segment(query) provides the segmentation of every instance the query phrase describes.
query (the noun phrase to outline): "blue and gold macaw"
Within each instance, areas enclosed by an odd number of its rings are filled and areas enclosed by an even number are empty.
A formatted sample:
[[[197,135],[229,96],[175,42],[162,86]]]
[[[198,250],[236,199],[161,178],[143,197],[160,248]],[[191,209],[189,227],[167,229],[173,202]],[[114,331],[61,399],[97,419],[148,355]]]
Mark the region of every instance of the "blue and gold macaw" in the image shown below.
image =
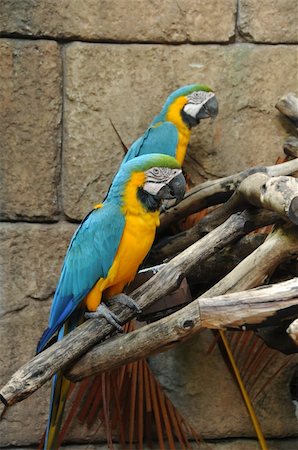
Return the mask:
[[[107,197],[104,202],[93,209],[82,222],[72,239],[66,254],[60,277],[51,308],[48,327],[42,336],[37,348],[37,352],[42,351],[52,337],[58,332],[59,340],[87,317],[104,317],[115,326],[120,327],[116,317],[101,301],[122,292],[126,284],[133,280],[140,265],[149,251],[154,240],[156,228],[159,224],[159,210],[163,200],[174,198],[179,201],[183,198],[186,184],[179,163],[172,157],[161,154],[151,154],[138,157],[122,165],[114,179]],[[58,445],[58,436],[61,425],[64,407],[70,383],[60,372],[54,375],[49,418],[44,448],[54,450]],[[137,305],[130,301],[126,305],[137,310]]]
[[[180,88],[172,93],[167,99],[160,113],[154,119],[143,135],[132,144],[124,158],[123,163],[138,156],[151,153],[163,153],[176,158],[181,165],[183,164],[191,134],[191,129],[200,122],[201,119],[217,117],[218,109],[218,103],[214,93],[208,86],[197,84],[192,84]]]

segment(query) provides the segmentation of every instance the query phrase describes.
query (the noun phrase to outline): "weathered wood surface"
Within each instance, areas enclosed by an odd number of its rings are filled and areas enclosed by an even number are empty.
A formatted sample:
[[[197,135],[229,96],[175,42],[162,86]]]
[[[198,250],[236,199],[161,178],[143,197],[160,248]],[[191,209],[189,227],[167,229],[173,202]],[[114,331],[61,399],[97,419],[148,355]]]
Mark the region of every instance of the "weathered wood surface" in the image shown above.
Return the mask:
[[[297,171],[298,169],[298,158],[284,163],[271,166],[263,166],[251,168],[236,174],[214,180],[207,181],[195,187],[186,193],[185,197],[178,205],[170,207],[165,213],[161,215],[161,224],[159,230],[160,232],[168,227],[172,223],[177,221],[191,214],[199,211],[209,206],[222,203],[228,199],[237,188],[242,181],[250,175],[257,173],[263,173],[271,177],[289,175]]]
[[[293,136],[291,136],[287,138],[287,139],[284,143],[283,150],[284,148],[284,153],[288,156],[292,157],[293,158],[297,158],[298,156],[298,138]]]
[[[237,241],[233,244],[221,250],[204,262],[204,264],[199,264],[194,267],[187,277],[188,283],[193,289],[197,286],[203,287],[205,285],[213,284],[224,277],[231,271],[244,259],[263,243],[269,233],[260,232],[247,235]]]
[[[298,212],[295,207],[295,205],[298,201],[298,181],[295,177],[286,176],[270,177],[266,174],[258,173],[248,177],[239,185],[238,192],[242,195],[243,199],[255,206],[273,211],[288,219],[297,225],[298,223]]]
[[[228,217],[235,212],[244,209],[249,204],[270,210],[291,221],[295,224],[298,224],[298,181],[295,177],[285,176],[270,177],[264,173],[259,172],[248,176],[241,182],[232,196],[227,202],[210,213],[191,228],[170,238],[166,238],[154,246],[149,257],[149,261],[154,262],[159,262],[176,254],[182,251],[187,247],[220,224]]]
[[[294,307],[298,313],[298,278],[289,281],[250,290],[208,298],[200,297],[187,306],[173,314],[133,332],[104,342],[82,357],[65,375],[73,381],[78,381],[95,373],[103,372],[137,360],[143,358],[156,351],[164,351],[170,346],[190,337],[204,328],[219,329],[229,327],[238,329],[249,324],[260,324],[280,312]]]
[[[287,332],[298,347],[298,318],[291,323],[287,329]]]
[[[285,228],[280,227],[269,235],[265,242],[246,258],[231,272],[210,289],[203,294],[203,297],[211,298],[220,295],[252,288],[263,283],[273,271],[277,265],[290,255],[298,254],[298,236],[296,227]],[[86,354],[76,363],[69,376],[72,377],[75,370],[78,377],[78,372],[87,373],[89,365],[91,368],[89,374],[95,371],[96,360],[98,357],[102,364],[103,358],[99,354],[105,350],[106,343],[100,345],[100,351],[96,347]],[[193,334],[194,330],[187,330],[183,329],[183,338],[189,337]],[[136,356],[139,353],[137,347],[132,344],[133,348],[132,353],[136,352]],[[175,342],[180,341],[176,334],[171,341]],[[210,312],[210,321],[214,316],[214,312]],[[146,346],[153,352],[155,348]],[[101,370],[100,363],[96,367]],[[170,345],[169,339],[165,345]],[[209,317],[205,317],[205,325],[208,318]],[[109,344],[110,351],[113,344]],[[208,327],[212,328],[211,321]],[[150,334],[148,334],[148,339],[151,339]],[[174,314],[179,314],[181,310]],[[236,309],[240,307],[239,304]],[[106,355],[108,358],[108,351]],[[145,352],[145,346],[143,351]]]
[[[298,254],[298,231],[296,226],[286,226],[277,227],[270,233],[264,243],[242,261],[230,272],[210,289],[203,294],[207,296],[213,296],[234,292],[240,290],[250,289],[263,284],[273,272],[280,263]]]
[[[288,94],[284,96],[277,102],[276,107],[281,113],[287,117],[293,122],[296,127],[298,127],[298,98],[295,94],[291,93]]]
[[[219,250],[247,233],[268,223],[268,213],[244,211],[233,215],[221,225],[166,264],[164,268],[138,289],[134,291],[131,295],[141,308],[149,306],[178,287],[182,278],[190,272],[195,265],[205,260]],[[51,378],[55,372],[65,367],[87,351],[91,347],[113,333],[113,327],[103,319],[87,321],[69,334],[61,341],[54,344],[20,368],[0,391],[1,398],[8,406],[29,396]],[[134,317],[132,311],[113,303],[111,310],[118,315],[123,324]]]
[[[241,205],[236,191],[224,204],[210,212],[191,228],[175,235],[160,239],[158,243],[154,245],[147,260],[149,264],[159,263],[174,256],[189,246],[203,237],[208,233],[220,225],[229,217],[241,209],[244,210],[243,203]],[[279,217],[272,215],[272,219],[271,223],[274,223]]]

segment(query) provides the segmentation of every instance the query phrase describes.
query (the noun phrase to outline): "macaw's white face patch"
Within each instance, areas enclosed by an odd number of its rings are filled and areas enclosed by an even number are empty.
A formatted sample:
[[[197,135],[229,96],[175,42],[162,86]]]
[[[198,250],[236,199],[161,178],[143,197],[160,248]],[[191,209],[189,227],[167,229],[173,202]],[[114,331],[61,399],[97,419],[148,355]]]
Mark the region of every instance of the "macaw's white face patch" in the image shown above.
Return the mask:
[[[183,109],[185,113],[186,113],[192,117],[195,119],[198,113],[211,98],[215,97],[215,94],[212,92],[199,91],[195,91],[185,97],[189,100],[188,101],[184,107]]]
[[[173,169],[165,167],[153,167],[145,172],[146,176],[146,180],[143,187],[144,191],[145,191],[155,196],[164,186],[168,184],[178,175],[182,173],[182,169]]]

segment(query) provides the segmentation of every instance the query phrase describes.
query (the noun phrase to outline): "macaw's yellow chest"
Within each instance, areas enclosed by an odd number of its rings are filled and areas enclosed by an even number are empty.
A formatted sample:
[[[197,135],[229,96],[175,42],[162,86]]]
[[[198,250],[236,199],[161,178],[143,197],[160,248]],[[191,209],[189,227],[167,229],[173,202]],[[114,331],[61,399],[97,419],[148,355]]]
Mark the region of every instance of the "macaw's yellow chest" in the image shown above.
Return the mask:
[[[134,279],[140,265],[150,250],[154,240],[157,226],[159,225],[159,212],[137,215],[126,214],[126,221],[122,236],[112,265],[106,278],[100,278],[85,299],[88,311],[95,311],[101,301],[102,295],[107,299],[122,292],[125,286]]]
[[[186,153],[190,138],[190,132],[187,128],[182,130],[178,130],[178,143],[176,153],[176,158],[178,162],[182,165],[184,161]]]
[[[128,283],[133,280],[140,265],[143,261],[150,250],[154,240],[157,226],[159,224],[158,213],[150,213],[138,216],[128,215],[126,217],[126,224],[124,230],[113,265],[109,273],[108,278],[117,282],[124,286]],[[111,294],[111,290],[109,290],[109,297]]]
[[[187,149],[188,144],[190,139],[191,131],[186,125],[183,120],[181,115],[181,111],[184,106],[187,102],[187,98],[185,96],[181,96],[174,101],[169,107],[166,117],[166,120],[173,123],[176,127],[178,132],[178,140],[176,152],[176,158],[181,165],[183,164]]]
[[[122,212],[125,218],[125,225],[118,249],[112,266],[107,276],[108,284],[107,289],[104,293],[105,297],[110,297],[122,291],[126,284],[133,280],[140,265],[150,250],[154,240],[157,226],[159,225],[159,211],[149,212],[144,206],[138,198],[137,192],[140,186],[144,185],[145,174],[141,172],[133,173],[130,181],[127,185],[123,197],[123,201]]]

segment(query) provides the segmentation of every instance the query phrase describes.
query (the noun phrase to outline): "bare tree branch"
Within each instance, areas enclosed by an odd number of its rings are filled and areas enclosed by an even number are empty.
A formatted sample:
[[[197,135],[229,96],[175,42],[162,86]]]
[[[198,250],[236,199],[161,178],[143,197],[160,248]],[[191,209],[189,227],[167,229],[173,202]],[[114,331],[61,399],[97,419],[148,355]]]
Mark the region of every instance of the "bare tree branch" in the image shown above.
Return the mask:
[[[189,273],[196,264],[204,261],[220,249],[257,227],[267,224],[269,216],[263,212],[259,213],[245,211],[231,216],[227,221],[173,259],[161,270],[147,282],[135,291],[131,295],[141,308],[149,306],[178,287],[182,278]],[[66,336],[63,340],[56,343],[38,355],[18,370],[1,390],[0,395],[2,400],[5,404],[10,405],[27,397],[39,388],[59,370],[64,368],[87,351],[91,347],[114,332],[113,327],[104,320],[88,320]],[[111,307],[112,311],[117,314],[123,324],[134,317],[131,311],[114,302]]]
[[[295,94],[291,93],[289,93],[280,99],[275,106],[281,113],[287,117],[294,123],[297,128],[298,126],[298,98]]]
[[[179,204],[168,209],[161,217],[161,224],[158,232],[160,232],[167,228],[172,222],[176,222],[181,219],[191,214],[210,206],[222,203],[228,199],[246,177],[255,173],[263,173],[269,176],[278,176],[289,175],[298,170],[298,158],[284,163],[265,167],[254,167],[230,176],[208,181],[197,186],[187,192],[184,199]]]
[[[284,143],[283,150],[284,148],[284,153],[288,156],[292,157],[293,158],[297,158],[298,156],[298,138],[290,135]]]
[[[79,381],[85,377],[116,368],[123,364],[127,364],[149,355],[156,351],[160,352],[166,350],[172,345],[189,338],[203,328],[219,329],[229,327],[238,329],[249,324],[260,324],[280,312],[293,307],[298,311],[298,278],[289,281],[245,291],[213,297],[200,297],[187,306],[173,314],[128,334],[111,339],[99,345],[79,360],[66,375],[72,381]]]
[[[270,177],[264,173],[255,173],[246,177],[240,184],[232,196],[227,202],[210,213],[202,219],[194,226],[188,230],[171,237],[160,241],[153,247],[149,259],[150,262],[155,263],[160,262],[177,254],[220,224],[234,212],[244,209],[249,204],[271,210],[297,224],[298,224],[298,179],[287,176]]]
[[[293,321],[287,329],[287,332],[293,340],[298,347],[298,319],[297,319]]]
[[[287,176],[269,177],[265,174],[257,173],[246,178],[239,186],[238,191],[243,197],[243,199],[256,206],[271,210],[287,218],[297,225],[298,223],[298,212],[297,208],[298,200],[298,181],[296,178]]]
[[[224,293],[247,289],[263,283],[266,278],[271,274],[275,267],[291,254],[298,253],[298,243],[297,228],[285,229],[281,227],[269,235],[265,242],[246,258],[231,272],[213,287],[203,294],[203,297],[213,298]],[[105,359],[113,359],[114,352],[117,353],[117,344],[110,343],[106,351],[107,342],[95,347],[85,355],[77,362],[68,375],[72,379],[79,374],[90,374],[96,372],[96,368],[101,371],[101,366]],[[208,317],[204,315],[206,328],[213,328],[216,315],[215,311],[210,311],[208,323]],[[145,347],[150,353],[157,350],[162,351],[152,343],[143,348],[143,352],[142,356],[149,356],[146,352]],[[131,348],[131,357],[138,354],[138,344],[132,340],[130,344]],[[152,330],[150,329],[147,335],[148,341],[158,339],[152,337]],[[183,338],[193,333],[192,329],[187,331],[183,329]],[[175,334],[172,338],[172,342],[179,342],[178,336]],[[180,312],[185,310],[188,306],[174,314],[179,315]],[[159,336],[164,332],[159,328]],[[124,352],[126,355],[129,349],[125,349]],[[239,303],[235,309],[241,308]],[[164,345],[169,345],[169,340]],[[129,362],[124,360],[122,363]],[[258,318],[255,319],[257,324]]]

